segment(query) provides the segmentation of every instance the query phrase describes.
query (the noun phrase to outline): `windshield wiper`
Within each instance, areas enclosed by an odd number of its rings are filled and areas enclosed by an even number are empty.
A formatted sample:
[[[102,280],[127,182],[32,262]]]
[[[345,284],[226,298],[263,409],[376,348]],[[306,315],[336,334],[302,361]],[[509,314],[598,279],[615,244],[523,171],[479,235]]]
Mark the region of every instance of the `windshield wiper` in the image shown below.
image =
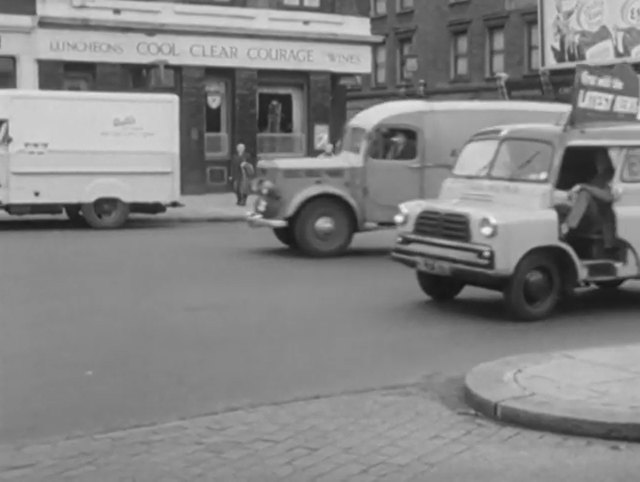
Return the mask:
[[[512,174],[511,178],[515,177],[518,174],[524,169],[530,165],[541,153],[541,151],[537,151],[517,167],[513,174]]]
[[[485,175],[492,164],[490,160],[489,162],[481,167],[478,171],[474,173],[471,177],[480,177]]]

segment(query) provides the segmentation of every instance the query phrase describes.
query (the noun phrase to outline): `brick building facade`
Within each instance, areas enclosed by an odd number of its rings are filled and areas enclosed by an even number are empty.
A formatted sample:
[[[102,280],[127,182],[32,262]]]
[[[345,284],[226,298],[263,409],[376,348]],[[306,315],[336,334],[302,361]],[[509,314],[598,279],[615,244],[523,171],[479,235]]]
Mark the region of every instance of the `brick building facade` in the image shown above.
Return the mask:
[[[196,0],[174,1],[95,0],[75,2],[68,0],[40,0],[37,44],[39,88],[117,91],[164,91],[177,93],[181,99],[182,191],[188,194],[226,190],[230,159],[236,144],[242,142],[255,158],[314,156],[320,147],[316,141],[325,133],[333,139],[338,136],[346,117],[346,94],[343,78],[370,71],[372,41],[365,3],[352,0]]]
[[[385,100],[422,94],[430,98],[498,98],[499,94],[495,74],[504,71],[508,76],[507,86],[512,98],[531,99],[554,98],[566,101],[573,81],[571,72],[554,71],[548,82],[542,80],[539,73],[540,53],[537,0],[371,0],[371,15],[372,33],[383,36],[386,41],[374,48],[372,75],[364,77],[361,87],[349,91],[349,106],[350,116],[368,106]],[[417,71],[412,73],[405,68],[407,55],[417,54]]]

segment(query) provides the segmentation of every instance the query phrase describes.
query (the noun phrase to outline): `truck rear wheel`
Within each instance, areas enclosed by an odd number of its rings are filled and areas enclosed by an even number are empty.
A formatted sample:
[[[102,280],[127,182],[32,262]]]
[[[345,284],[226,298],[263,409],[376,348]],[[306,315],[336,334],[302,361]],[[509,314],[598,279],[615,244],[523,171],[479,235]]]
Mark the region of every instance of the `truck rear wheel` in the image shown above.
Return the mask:
[[[296,244],[292,230],[290,227],[283,227],[281,228],[274,228],[273,231],[276,237],[280,242],[289,247],[294,248],[296,247]]]
[[[425,294],[436,302],[443,302],[453,300],[464,289],[465,284],[459,281],[449,277],[444,277],[421,272],[417,272],[417,279],[420,287]]]
[[[510,313],[516,321],[532,322],[544,319],[551,315],[560,300],[563,289],[562,278],[556,263],[552,256],[542,253],[534,253],[525,257],[518,265],[504,292],[504,299]]]
[[[74,226],[82,227],[86,227],[87,225],[86,221],[81,211],[80,206],[72,205],[64,207],[65,213],[70,221]]]
[[[89,225],[95,229],[115,229],[123,226],[126,222],[128,218],[130,210],[129,205],[118,199],[101,198],[92,203],[83,204],[81,209],[84,218]]]
[[[293,233],[296,244],[303,253],[315,257],[329,257],[343,254],[351,243],[355,228],[351,214],[340,201],[332,199],[319,199],[311,201],[300,210],[293,223]]]

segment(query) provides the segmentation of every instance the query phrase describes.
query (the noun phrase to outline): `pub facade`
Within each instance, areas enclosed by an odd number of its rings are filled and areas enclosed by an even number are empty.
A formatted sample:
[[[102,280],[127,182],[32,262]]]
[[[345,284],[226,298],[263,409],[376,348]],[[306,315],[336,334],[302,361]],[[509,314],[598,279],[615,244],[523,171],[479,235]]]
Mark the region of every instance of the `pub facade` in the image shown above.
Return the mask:
[[[320,139],[339,137],[346,115],[345,79],[371,70],[371,45],[376,40],[370,33],[369,19],[355,8],[344,10],[348,2],[330,2],[343,10],[328,12],[322,1],[300,0],[301,9],[252,8],[250,0],[241,7],[172,2],[110,0],[41,0],[38,6],[39,24],[36,39],[38,84],[41,89],[159,92],[174,92],[181,98],[182,191],[184,195],[227,190],[230,159],[237,144],[243,142],[254,159],[312,156],[321,149]]]

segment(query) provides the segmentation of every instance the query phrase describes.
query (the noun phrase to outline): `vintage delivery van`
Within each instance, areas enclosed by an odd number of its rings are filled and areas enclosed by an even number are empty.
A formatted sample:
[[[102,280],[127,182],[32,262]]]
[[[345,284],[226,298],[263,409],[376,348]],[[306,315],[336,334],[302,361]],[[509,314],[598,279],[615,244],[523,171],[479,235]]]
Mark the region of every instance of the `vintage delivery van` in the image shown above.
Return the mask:
[[[636,123],[592,125],[580,128],[567,128],[556,125],[511,125],[486,129],[476,133],[461,151],[451,177],[445,181],[439,199],[411,201],[402,205],[395,220],[400,230],[391,257],[416,272],[419,286],[434,301],[452,300],[468,285],[503,291],[505,302],[515,320],[529,321],[543,319],[553,312],[559,300],[577,287],[593,285],[605,289],[614,289],[628,279],[640,278],[640,124]],[[567,217],[584,193],[601,172],[610,172],[610,189],[599,195],[607,202],[613,201],[612,211],[616,221],[607,227],[614,230],[613,244],[606,246],[607,217],[567,229]]]
[[[6,90],[0,92],[0,208],[13,215],[66,213],[72,221],[85,223],[97,229],[118,228],[125,223],[130,213],[159,213],[179,204],[180,193],[179,104],[177,96],[170,94],[153,94]]]
[[[398,204],[413,198],[437,198],[443,180],[449,176],[458,151],[473,133],[479,129],[497,124],[529,122],[562,122],[570,112],[567,105],[554,103],[507,101],[443,101],[405,100],[382,103],[360,112],[347,124],[338,153],[333,157],[272,160],[258,162],[258,196],[253,211],[247,215],[250,226],[271,228],[281,242],[308,255],[320,257],[338,255],[344,252],[350,244],[354,233],[392,227]]]

